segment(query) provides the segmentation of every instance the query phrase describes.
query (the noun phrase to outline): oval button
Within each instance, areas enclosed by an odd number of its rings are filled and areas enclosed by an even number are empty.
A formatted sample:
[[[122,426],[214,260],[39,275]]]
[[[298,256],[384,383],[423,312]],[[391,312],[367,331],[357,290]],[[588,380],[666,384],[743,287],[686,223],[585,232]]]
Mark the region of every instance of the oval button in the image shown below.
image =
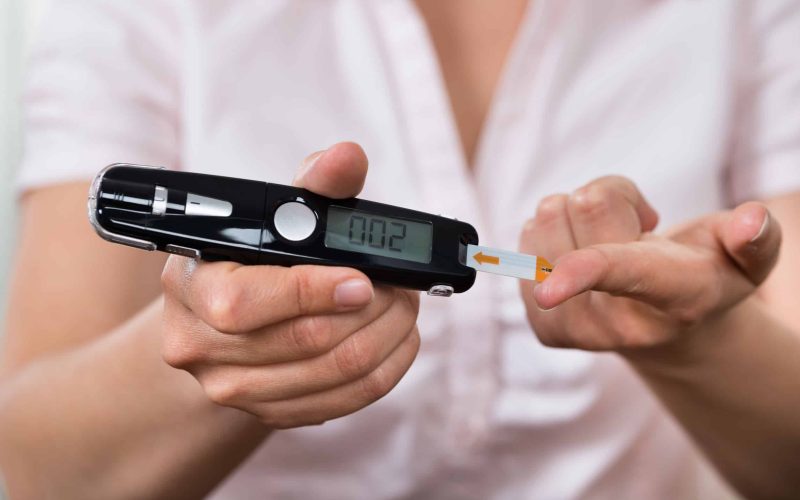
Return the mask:
[[[287,202],[278,207],[274,215],[274,224],[279,234],[286,239],[292,241],[301,241],[306,239],[314,233],[317,223],[317,219],[314,213],[309,207],[302,203],[298,202]]]

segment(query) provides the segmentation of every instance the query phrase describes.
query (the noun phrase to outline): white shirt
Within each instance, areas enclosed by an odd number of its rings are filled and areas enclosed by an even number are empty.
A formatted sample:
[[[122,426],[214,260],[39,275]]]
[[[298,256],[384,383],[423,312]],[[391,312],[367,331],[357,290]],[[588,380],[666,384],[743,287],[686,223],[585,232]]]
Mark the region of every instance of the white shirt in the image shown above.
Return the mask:
[[[432,44],[412,0],[136,0],[60,0],[45,25],[32,64],[27,99],[27,154],[19,181],[21,189],[78,178],[88,179],[107,163],[125,161],[289,183],[302,157],[344,138],[362,143],[372,163],[363,197],[459,218],[475,225],[484,244],[514,249],[522,226],[545,194],[571,191],[593,178],[612,173],[631,177],[662,214],[662,227],[751,198],[763,198],[800,187],[800,2],[785,0],[535,0],[522,25],[483,131],[473,176],[467,169]],[[398,387],[381,401],[353,415],[316,427],[277,432],[217,490],[212,498],[329,498],[333,499],[426,498],[564,499],[581,498],[713,498],[724,491],[685,435],[627,365],[615,355],[543,348],[530,329],[515,280],[481,275],[472,291],[447,299],[425,297],[419,322],[423,343],[418,359]]]

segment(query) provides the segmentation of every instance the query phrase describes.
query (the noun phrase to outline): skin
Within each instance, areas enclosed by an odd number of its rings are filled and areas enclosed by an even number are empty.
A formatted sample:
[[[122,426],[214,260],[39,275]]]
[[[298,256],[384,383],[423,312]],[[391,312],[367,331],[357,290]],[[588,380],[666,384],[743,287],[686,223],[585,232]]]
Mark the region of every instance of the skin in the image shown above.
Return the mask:
[[[778,259],[783,234],[779,220],[789,221],[800,214],[800,195],[794,194],[764,204],[751,202],[654,234],[658,216],[630,181],[615,176],[596,180],[569,195],[555,195],[544,199],[521,235],[521,250],[557,258],[551,277],[537,286],[525,282],[521,287],[530,320],[540,340],[548,346],[619,352],[631,364],[683,425],[724,476],[747,498],[792,498],[800,489],[800,481],[794,473],[800,454],[800,429],[796,417],[800,412],[800,368],[796,362],[800,354],[799,316],[786,299],[793,295],[799,230],[787,223],[783,259]],[[764,282],[776,266],[775,279]]]
[[[451,101],[453,115],[459,134],[465,158],[471,169],[478,152],[481,132],[506,60],[515,38],[526,8],[530,2],[526,0],[503,0],[501,9],[495,3],[482,0],[417,0],[416,4],[427,24],[432,42],[438,55],[446,89]]]
[[[365,277],[349,269],[250,267],[245,271],[231,263],[198,264],[174,256],[169,259],[100,241],[85,222],[86,183],[40,188],[25,195],[0,383],[0,462],[13,498],[198,498],[211,490],[276,429],[315,424],[353,412],[387,393],[411,364],[420,339],[416,328],[417,294],[369,285],[337,302],[336,285]],[[781,258],[767,283],[755,288],[774,261],[779,223],[800,217],[800,195],[769,201],[771,228],[752,250],[741,246],[761,220],[765,207],[749,204],[735,213],[715,214],[657,237],[647,232],[656,224],[651,210],[625,179],[603,179],[571,196],[548,200],[522,234],[522,248],[560,259],[546,285],[522,291],[536,335],[551,345],[617,350],[631,362],[730,480],[748,495],[778,497],[799,488],[787,471],[797,460],[796,393],[799,319],[790,298],[800,270],[797,259]],[[442,64],[466,157],[472,158],[511,37],[498,34],[515,32],[524,2],[509,1],[508,16],[481,0],[418,0]],[[308,158],[294,183],[334,198],[357,195],[366,177],[367,159],[359,147],[345,142]],[[798,255],[800,231],[784,223],[783,255]],[[692,270],[692,280],[676,280],[659,270],[656,262]],[[696,293],[703,307],[687,307],[686,293]],[[634,254],[643,265],[610,265]],[[695,288],[722,290],[711,300]],[[648,326],[640,331],[622,328],[630,324]],[[678,324],[665,317],[680,310]],[[91,286],[74,288],[91,276]],[[533,247],[534,240],[554,247]]]
[[[195,498],[206,494],[274,430],[316,424],[351,413],[384,396],[397,382],[413,361],[420,343],[416,322],[419,293],[372,285],[362,273],[348,268],[258,266],[245,268],[234,263],[202,263],[171,256],[160,275],[164,295],[139,312],[122,298],[118,284],[136,264],[158,276],[162,258],[101,243],[82,218],[87,185],[72,185],[34,192],[25,199],[20,253],[11,310],[26,313],[9,315],[10,338],[4,354],[5,375],[0,398],[0,457],[11,493],[20,498],[120,498],[143,497]],[[361,147],[345,142],[309,158],[294,183],[334,198],[355,196],[362,187],[368,164]],[[30,276],[69,274],[79,267],[84,273],[115,251],[121,266],[108,266],[108,274],[68,302],[58,291],[63,281],[48,279],[31,284]],[[39,241],[61,235],[63,247],[84,246],[69,259],[46,260],[41,257]],[[120,309],[107,313],[133,316],[108,333],[103,319],[85,326],[81,310],[104,310],[105,305]],[[54,217],[44,211],[56,201],[64,199],[67,190],[77,202]],[[79,331],[71,348],[65,346],[64,332]],[[108,443],[114,443],[114,460],[107,460]],[[160,286],[150,283],[154,297]]]

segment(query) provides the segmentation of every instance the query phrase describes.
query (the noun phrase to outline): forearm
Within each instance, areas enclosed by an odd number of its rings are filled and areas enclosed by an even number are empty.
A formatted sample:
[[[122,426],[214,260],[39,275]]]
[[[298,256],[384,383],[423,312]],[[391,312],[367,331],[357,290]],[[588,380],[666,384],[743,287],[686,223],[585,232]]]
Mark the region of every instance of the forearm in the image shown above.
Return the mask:
[[[33,363],[5,381],[0,392],[0,461],[11,493],[21,498],[65,498],[198,497],[209,491],[246,457],[267,435],[265,428],[252,417],[240,411],[220,407],[210,403],[196,381],[190,375],[167,366],[160,356],[160,300],[116,332],[68,353]]]
[[[800,490],[800,478],[797,474],[797,465],[800,461],[800,342],[800,336],[771,316],[756,298],[750,298],[702,331],[694,332],[688,342],[667,352],[640,353],[627,356],[633,365],[728,480],[744,494],[753,498],[794,498]]]

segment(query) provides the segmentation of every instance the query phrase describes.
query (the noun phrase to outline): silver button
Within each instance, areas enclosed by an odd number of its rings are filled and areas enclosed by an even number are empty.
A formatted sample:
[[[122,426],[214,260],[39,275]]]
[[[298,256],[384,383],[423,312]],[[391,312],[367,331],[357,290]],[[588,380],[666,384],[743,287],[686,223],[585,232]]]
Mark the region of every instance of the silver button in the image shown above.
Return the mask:
[[[454,292],[454,287],[447,285],[435,285],[429,289],[427,293],[429,296],[446,297],[450,297]]]
[[[292,241],[301,241],[306,239],[314,233],[317,223],[317,219],[313,211],[305,204],[298,202],[287,202],[282,205],[275,211],[274,218],[274,223],[278,233],[286,239]]]
[[[165,187],[156,185],[155,190],[152,207],[152,214],[158,216],[163,216],[166,214],[168,201],[168,191]]]
[[[206,216],[219,217],[229,217],[233,211],[233,207],[231,203],[227,201],[198,195],[193,193],[187,193],[187,197],[184,214],[187,215]]]

